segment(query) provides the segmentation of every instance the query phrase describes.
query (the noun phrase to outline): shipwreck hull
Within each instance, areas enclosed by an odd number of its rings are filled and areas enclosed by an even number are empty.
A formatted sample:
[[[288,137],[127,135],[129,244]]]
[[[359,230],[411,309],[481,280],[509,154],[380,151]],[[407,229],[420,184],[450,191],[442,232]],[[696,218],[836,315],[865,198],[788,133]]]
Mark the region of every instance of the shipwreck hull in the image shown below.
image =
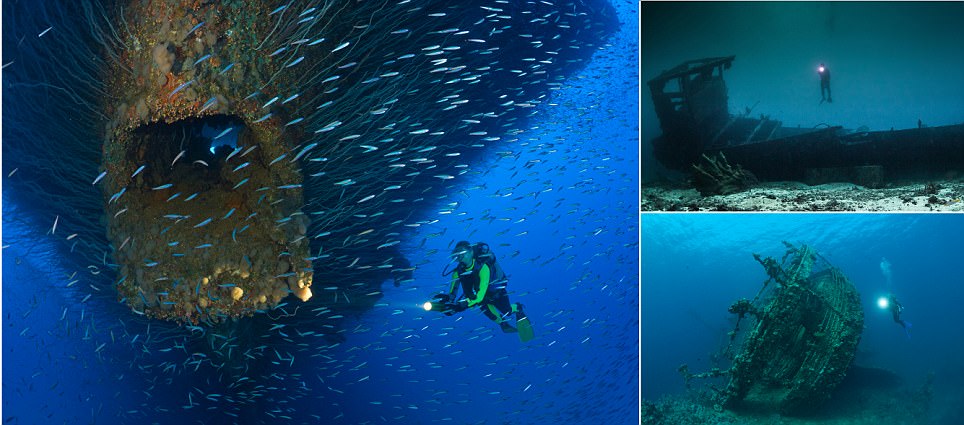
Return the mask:
[[[744,341],[740,354],[734,357],[724,403],[729,408],[740,408],[766,412],[777,411],[782,414],[798,416],[810,414],[828,399],[836,386],[842,381],[853,360],[863,327],[863,315],[858,292],[840,270],[827,263],[811,248],[805,245],[794,247],[787,243],[788,251],[781,265],[771,258],[757,259],[764,267],[776,287],[757,307],[749,308],[758,319]]]
[[[749,117],[749,108],[741,115],[730,115],[723,71],[730,68],[735,56],[689,60],[647,82],[663,134],[652,141],[655,156],[665,167],[690,172],[692,165],[698,163],[703,155],[714,156],[722,152],[730,163],[752,172],[758,179],[771,181],[792,180],[816,184],[834,181],[848,181],[877,187],[885,179],[920,178],[938,178],[949,172],[964,168],[964,124],[885,131],[856,132],[837,126],[803,129],[783,126],[782,122],[763,115],[758,119]]]
[[[842,134],[844,130],[835,127],[820,131],[786,138],[712,149],[708,152],[721,152],[733,163],[739,164],[752,172],[761,180],[782,180],[813,181],[814,170],[836,168],[879,167],[886,178],[923,178],[938,177],[950,172],[964,168],[964,125],[945,126],[891,131],[883,131]]]

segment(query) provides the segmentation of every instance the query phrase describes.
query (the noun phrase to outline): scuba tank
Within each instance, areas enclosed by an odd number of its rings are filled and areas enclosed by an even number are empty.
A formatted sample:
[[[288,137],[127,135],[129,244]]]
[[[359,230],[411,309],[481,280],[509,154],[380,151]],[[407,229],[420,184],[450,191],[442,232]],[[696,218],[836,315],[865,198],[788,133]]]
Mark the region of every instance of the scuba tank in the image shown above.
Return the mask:
[[[499,264],[495,255],[488,244],[484,242],[479,242],[470,245],[475,261],[485,264],[490,270],[490,281],[489,285],[492,290],[501,290],[506,288],[507,281],[507,277]],[[460,269],[459,258],[453,258],[451,262],[443,269],[442,276],[447,277]],[[456,267],[452,268],[453,264]]]

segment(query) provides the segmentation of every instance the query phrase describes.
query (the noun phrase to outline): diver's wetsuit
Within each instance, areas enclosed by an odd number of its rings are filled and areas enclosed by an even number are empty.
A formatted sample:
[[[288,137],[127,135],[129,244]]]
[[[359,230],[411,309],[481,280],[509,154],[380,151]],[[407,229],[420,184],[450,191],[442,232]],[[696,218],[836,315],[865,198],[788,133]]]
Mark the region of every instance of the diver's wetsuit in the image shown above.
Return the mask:
[[[899,318],[903,308],[903,307],[892,294],[890,297],[890,307],[892,315],[894,322],[899,324],[906,329],[908,326],[907,322]]]
[[[499,266],[495,265],[493,270],[486,264],[474,258],[468,267],[461,265],[453,272],[449,294],[454,297],[457,287],[457,283],[461,283],[462,291],[467,301],[467,307],[479,305],[486,316],[500,325],[505,332],[514,332],[515,328],[509,325],[506,321],[510,313],[516,313],[516,321],[526,317],[518,304],[510,303],[506,287],[507,280]]]
[[[821,94],[823,99],[831,103],[832,103],[832,97],[830,87],[830,73],[828,68],[823,67],[823,71],[819,71],[818,74],[820,75],[821,87]]]

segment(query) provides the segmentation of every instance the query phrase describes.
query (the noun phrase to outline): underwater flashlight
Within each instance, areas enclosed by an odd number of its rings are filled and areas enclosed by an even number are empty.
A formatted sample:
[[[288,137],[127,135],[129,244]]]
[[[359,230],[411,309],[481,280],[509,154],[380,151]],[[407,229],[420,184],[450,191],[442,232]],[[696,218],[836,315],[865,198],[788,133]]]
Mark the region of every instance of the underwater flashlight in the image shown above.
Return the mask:
[[[818,72],[823,73],[824,71],[824,66],[823,68],[822,66],[818,68]]]
[[[442,293],[434,296],[433,300],[425,302],[422,306],[425,311],[434,311],[443,312],[451,310],[450,300],[451,298],[448,294]]]
[[[447,304],[441,303],[428,301],[423,304],[423,308],[427,311],[437,311],[442,312],[448,310]]]
[[[878,306],[882,309],[884,309],[888,308],[889,304],[888,298],[884,297],[879,297],[877,301]]]

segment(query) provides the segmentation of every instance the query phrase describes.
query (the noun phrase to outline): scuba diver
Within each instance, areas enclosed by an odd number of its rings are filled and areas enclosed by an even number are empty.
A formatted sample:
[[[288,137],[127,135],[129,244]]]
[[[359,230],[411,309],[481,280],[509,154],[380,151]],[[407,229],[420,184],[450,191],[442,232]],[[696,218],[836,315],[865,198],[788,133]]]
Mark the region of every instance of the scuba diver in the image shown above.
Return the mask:
[[[448,315],[464,311],[478,305],[485,316],[499,324],[504,333],[518,333],[521,341],[526,342],[533,338],[533,330],[521,303],[511,303],[506,289],[507,279],[488,245],[482,242],[471,244],[467,241],[459,241],[452,252],[453,262],[458,261],[455,270],[451,271],[451,281],[448,292],[436,295],[435,300],[424,304],[425,310],[440,311]],[[515,328],[509,322],[509,315],[515,313]],[[448,275],[450,271],[447,266],[442,276]],[[462,290],[461,296],[456,296],[460,286]]]
[[[818,73],[820,77],[821,91],[822,98],[821,103],[825,101],[832,104],[832,99],[830,87],[830,73],[823,63],[821,63],[818,69]]]
[[[900,315],[904,308],[897,299],[895,295],[889,293],[887,300],[887,302],[883,304],[889,308],[893,318],[894,322],[900,324],[904,329],[909,339],[910,338],[909,329],[913,325],[909,322],[900,318]]]

